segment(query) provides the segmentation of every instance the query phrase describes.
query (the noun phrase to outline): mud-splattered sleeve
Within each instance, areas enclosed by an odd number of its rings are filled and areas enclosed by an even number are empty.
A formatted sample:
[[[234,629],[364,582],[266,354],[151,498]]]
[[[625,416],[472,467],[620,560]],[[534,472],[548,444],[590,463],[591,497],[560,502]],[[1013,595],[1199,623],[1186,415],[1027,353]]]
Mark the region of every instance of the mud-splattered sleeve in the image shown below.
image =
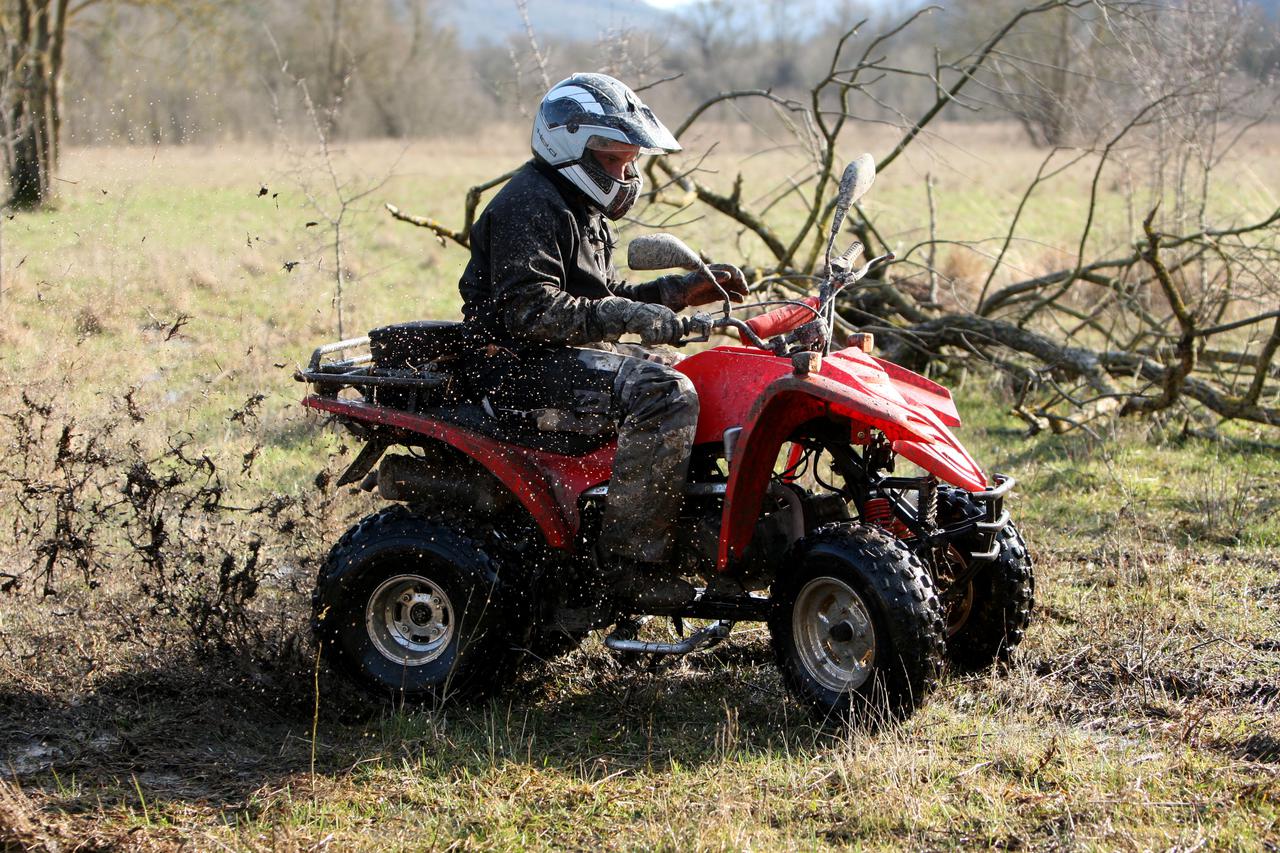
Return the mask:
[[[570,296],[563,288],[569,271],[566,266],[576,257],[577,226],[569,211],[533,201],[529,209],[521,210],[518,215],[494,216],[489,225],[489,255],[492,259],[493,295],[499,313],[509,333],[518,338],[571,345],[577,345],[618,339],[625,331],[626,300],[610,297],[595,299]]]

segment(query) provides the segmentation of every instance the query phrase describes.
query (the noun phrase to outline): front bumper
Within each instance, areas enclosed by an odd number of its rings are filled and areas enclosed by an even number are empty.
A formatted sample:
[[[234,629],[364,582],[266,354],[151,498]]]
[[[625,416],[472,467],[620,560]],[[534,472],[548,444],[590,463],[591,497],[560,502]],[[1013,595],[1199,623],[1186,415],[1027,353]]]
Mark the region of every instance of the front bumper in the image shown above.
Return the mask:
[[[1017,481],[1011,475],[994,474],[996,485],[986,490],[971,493],[970,497],[985,510],[983,518],[974,522],[974,527],[980,534],[980,547],[972,552],[968,557],[973,560],[991,560],[998,556],[1000,548],[997,535],[1010,524],[1010,516],[1003,506],[1004,498],[1012,489]]]

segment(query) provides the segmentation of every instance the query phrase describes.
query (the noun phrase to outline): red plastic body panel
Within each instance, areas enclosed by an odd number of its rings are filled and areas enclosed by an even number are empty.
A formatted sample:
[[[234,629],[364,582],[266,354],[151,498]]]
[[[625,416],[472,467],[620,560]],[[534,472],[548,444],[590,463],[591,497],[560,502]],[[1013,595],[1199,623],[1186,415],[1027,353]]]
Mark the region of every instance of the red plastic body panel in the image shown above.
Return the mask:
[[[801,300],[815,310],[810,310],[794,305],[785,305],[750,319],[745,322],[757,336],[765,339],[791,331],[817,317],[816,310],[821,302],[817,296],[811,296]]]
[[[766,387],[775,380],[791,373],[791,366],[787,361],[757,349],[722,346],[698,353],[684,359],[674,366],[694,383],[699,399],[699,415],[695,443],[721,441],[725,428],[745,426],[747,412]]]
[[[465,453],[499,479],[521,502],[538,525],[551,547],[572,551],[579,524],[578,501],[582,492],[609,479],[616,445],[612,443],[584,456],[570,456],[539,451],[499,442],[448,422],[425,416],[356,401],[340,400],[310,395],[303,400],[304,406],[369,422],[397,428],[439,440]]]
[[[960,423],[954,404],[946,389],[914,373],[851,348],[827,355],[818,374],[795,376],[790,361],[753,348],[723,346],[695,354],[676,365],[697,387],[701,407],[695,443],[721,442],[726,428],[741,427],[723,510],[718,566],[723,571],[745,555],[782,445],[802,423],[821,417],[849,421],[852,443],[865,443],[872,429],[881,431],[899,454],[947,482],[974,492],[988,487],[987,477],[948,429]],[[468,455],[496,476],[524,505],[552,547],[572,551],[579,528],[578,501],[583,490],[609,480],[616,444],[610,444],[582,457],[554,454],[499,442],[446,421],[361,402],[311,395],[302,402],[309,407],[439,440]]]
[[[890,363],[875,359],[855,347],[832,353],[824,360],[819,376],[848,388],[850,405],[861,408],[866,425],[883,430],[889,439],[931,440],[936,437],[932,424],[959,426],[959,419],[949,393],[941,386],[895,365],[895,374],[888,373],[881,365]],[[700,411],[696,443],[721,441],[725,428],[746,426],[750,411],[773,381],[793,373],[790,361],[754,348],[723,346],[692,355],[675,366],[692,381],[699,394]]]
[[[878,429],[891,441],[896,452],[945,481],[971,491],[987,488],[987,477],[947,428],[960,422],[949,394],[939,385],[895,365],[888,371],[882,362],[853,347],[827,356],[818,375],[794,376],[789,361],[758,350],[722,346],[687,358],[676,367],[692,379],[702,404],[696,441],[718,441],[727,427],[743,427],[726,491],[718,564],[721,571],[742,557],[750,540],[781,445],[804,422],[820,417],[848,418],[855,441],[869,429]]]
[[[904,398],[916,405],[928,407],[935,412],[947,427],[957,427],[962,424],[953,399],[948,389],[922,376],[893,363],[873,356],[872,360],[886,372]],[[838,357],[842,353],[834,353]]]

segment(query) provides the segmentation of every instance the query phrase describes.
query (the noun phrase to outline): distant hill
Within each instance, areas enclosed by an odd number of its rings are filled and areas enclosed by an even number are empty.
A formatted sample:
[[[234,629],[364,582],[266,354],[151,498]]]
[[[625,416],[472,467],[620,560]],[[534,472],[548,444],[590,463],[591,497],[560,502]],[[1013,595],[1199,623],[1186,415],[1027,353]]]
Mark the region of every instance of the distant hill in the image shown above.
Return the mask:
[[[580,39],[594,39],[604,32],[616,28],[660,29],[668,13],[641,0],[528,0],[527,9],[536,36],[546,39],[557,37]],[[511,34],[524,34],[524,26],[514,0],[454,0],[443,6],[441,13],[446,23],[456,29],[464,46],[473,46],[485,41],[502,42]]]
[[[654,7],[644,0],[528,0],[527,9],[536,36],[544,40],[563,38],[591,40],[612,29],[627,28],[661,31],[677,12]],[[524,35],[524,26],[514,0],[451,0],[441,5],[441,19],[457,31],[464,46],[472,47],[486,41],[500,43],[512,35]],[[1280,0],[1244,0],[1248,4],[1260,7],[1271,20],[1280,20]],[[822,9],[822,2],[796,3],[798,13],[812,21],[813,12]],[[760,14],[765,14],[763,0],[737,0],[740,6],[759,4]],[[906,7],[922,5],[924,0],[909,0]],[[871,0],[872,6],[884,6],[882,0]],[[954,0],[940,0],[945,5]]]

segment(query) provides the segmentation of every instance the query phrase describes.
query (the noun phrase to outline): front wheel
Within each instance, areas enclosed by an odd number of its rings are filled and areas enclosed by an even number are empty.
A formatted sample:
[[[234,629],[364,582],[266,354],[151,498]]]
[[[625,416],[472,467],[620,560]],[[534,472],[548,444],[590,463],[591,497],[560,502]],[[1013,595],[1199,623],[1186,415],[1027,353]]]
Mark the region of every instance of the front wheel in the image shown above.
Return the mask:
[[[942,612],[925,567],[910,550],[881,530],[862,524],[838,524],[825,527],[797,543],[785,574],[774,583],[770,635],[784,683],[795,696],[813,708],[820,717],[874,721],[907,715],[921,706],[940,678],[944,649]]]
[[[362,520],[337,543],[322,568],[313,599],[313,629],[323,655],[332,667],[376,694],[437,703],[453,695],[473,698],[486,695],[514,676],[513,614],[508,613],[505,590],[497,561],[481,547],[480,541],[443,521],[428,518],[396,505]]]

